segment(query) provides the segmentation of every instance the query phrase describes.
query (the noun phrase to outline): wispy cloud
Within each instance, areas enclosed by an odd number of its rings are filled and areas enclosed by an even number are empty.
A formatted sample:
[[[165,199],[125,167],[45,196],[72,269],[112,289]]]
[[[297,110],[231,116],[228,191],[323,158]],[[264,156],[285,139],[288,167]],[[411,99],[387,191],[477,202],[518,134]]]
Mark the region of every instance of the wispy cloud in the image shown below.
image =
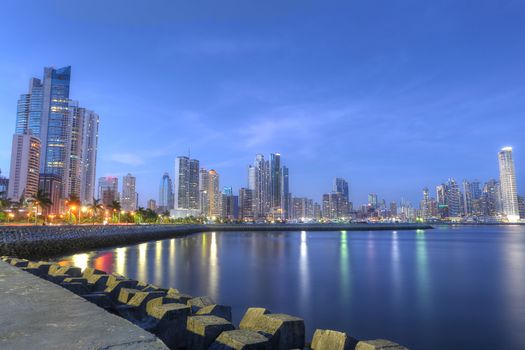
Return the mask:
[[[127,165],[135,166],[139,166],[144,164],[145,163],[144,159],[140,156],[136,154],[132,153],[113,153],[108,155],[108,160],[111,161]]]

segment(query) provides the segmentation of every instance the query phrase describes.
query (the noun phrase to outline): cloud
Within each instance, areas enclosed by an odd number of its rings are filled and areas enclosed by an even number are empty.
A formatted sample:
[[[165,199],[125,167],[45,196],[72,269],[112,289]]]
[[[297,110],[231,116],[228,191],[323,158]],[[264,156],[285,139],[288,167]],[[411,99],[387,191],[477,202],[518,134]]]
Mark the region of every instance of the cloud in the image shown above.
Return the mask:
[[[116,162],[123,164],[135,166],[139,166],[144,164],[144,159],[140,156],[136,154],[130,153],[113,153],[108,156],[108,160]]]

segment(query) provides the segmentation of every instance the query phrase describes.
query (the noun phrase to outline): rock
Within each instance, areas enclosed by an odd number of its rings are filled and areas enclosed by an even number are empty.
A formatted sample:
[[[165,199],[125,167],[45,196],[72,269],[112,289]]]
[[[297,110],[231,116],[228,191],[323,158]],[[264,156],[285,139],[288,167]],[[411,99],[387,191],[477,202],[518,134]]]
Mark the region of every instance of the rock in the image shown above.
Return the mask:
[[[388,340],[380,339],[375,340],[364,340],[358,342],[355,348],[357,350],[408,350],[407,348],[400,345],[394,342]]]
[[[137,284],[137,281],[133,280],[117,280],[111,283],[110,284],[108,280],[107,286],[104,292],[109,294],[110,297],[114,300],[118,300],[118,296],[122,288],[135,288]]]
[[[253,321],[248,327],[245,322],[244,327],[247,329],[258,332],[270,338],[272,349],[285,349],[304,348],[305,342],[305,328],[303,319],[283,314],[265,314],[253,317]]]
[[[209,348],[209,350],[270,350],[270,343],[268,338],[256,332],[247,330],[232,330],[222,332]]]
[[[211,315],[223,318],[229,321],[230,322],[232,322],[232,316],[231,307],[222,305],[213,304],[213,305],[204,306],[195,313],[197,315]]]
[[[202,350],[208,349],[215,340],[222,332],[232,330],[234,329],[233,325],[228,321],[222,318],[214,316],[192,316],[187,318],[187,346],[189,349]]]
[[[270,311],[264,308],[248,308],[241,321],[239,327],[241,329],[251,330],[255,327],[256,321],[259,317],[263,315],[270,314]]]
[[[206,296],[192,298],[185,303],[190,306],[192,310],[192,313],[195,313],[202,308],[206,306],[213,305],[216,303],[210,298]]]
[[[128,302],[139,290],[132,288],[122,288],[120,291],[118,298],[118,301],[124,304],[127,304]]]
[[[10,264],[16,267],[28,267],[29,261],[25,259],[22,259],[14,258],[10,260]]]
[[[151,331],[158,336],[170,349],[179,348],[184,348],[186,345],[187,336],[186,329],[187,319],[190,315],[192,309],[187,305],[175,303],[168,304],[165,304],[153,307],[149,313],[150,316],[158,320],[158,325]]]
[[[354,338],[349,336],[345,333],[331,330],[323,330],[317,329],[314,334],[312,341],[311,348],[313,350],[347,350],[354,349],[358,341]]]

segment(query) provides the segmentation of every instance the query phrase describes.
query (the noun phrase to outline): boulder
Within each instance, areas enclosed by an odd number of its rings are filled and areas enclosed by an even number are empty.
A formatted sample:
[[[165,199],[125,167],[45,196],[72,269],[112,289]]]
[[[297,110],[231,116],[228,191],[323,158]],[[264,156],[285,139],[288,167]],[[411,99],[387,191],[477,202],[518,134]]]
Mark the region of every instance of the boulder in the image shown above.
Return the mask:
[[[354,338],[349,336],[345,333],[331,330],[325,330],[317,329],[314,334],[311,345],[311,350],[347,350],[354,349],[358,341]]]
[[[358,342],[355,348],[357,350],[408,350],[407,348],[400,345],[394,342],[388,340],[382,339],[377,339],[375,340],[364,340]]]
[[[222,332],[209,348],[209,350],[270,350],[270,343],[268,338],[256,332],[247,330],[232,330]]]
[[[187,318],[187,346],[189,349],[202,350],[208,349],[218,336],[223,332],[233,330],[234,326],[228,321],[222,318],[214,316],[192,316]]]
[[[231,307],[222,305],[213,304],[213,305],[204,306],[195,313],[197,315],[211,315],[223,318],[229,321],[230,322],[232,322],[232,316]]]

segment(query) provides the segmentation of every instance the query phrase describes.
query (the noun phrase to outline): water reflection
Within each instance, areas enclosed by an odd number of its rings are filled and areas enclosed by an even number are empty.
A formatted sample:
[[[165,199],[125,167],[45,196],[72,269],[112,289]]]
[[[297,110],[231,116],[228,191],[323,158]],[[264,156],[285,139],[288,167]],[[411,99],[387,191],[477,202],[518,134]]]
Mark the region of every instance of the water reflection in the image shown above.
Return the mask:
[[[127,254],[127,248],[125,247],[119,247],[121,248],[116,248],[115,253],[116,253],[115,270],[118,273],[122,275],[127,275],[127,262],[126,258]]]
[[[339,248],[340,256],[340,260],[339,258],[340,264],[340,277],[342,288],[342,299],[344,303],[350,303],[350,266],[347,239],[347,231],[341,231],[340,238],[340,250]]]
[[[137,271],[138,279],[141,281],[147,281],[147,267],[148,263],[147,259],[148,251],[148,243],[143,243],[138,245]]]
[[[209,288],[211,292],[210,295],[213,299],[217,300],[218,293],[219,273],[217,253],[217,244],[216,233],[212,231],[211,236],[211,240],[209,254],[209,262],[208,264],[210,269],[209,276]]]
[[[308,252],[307,235],[306,231],[302,231],[300,237],[300,252],[299,267],[300,287],[301,303],[307,302],[309,286],[309,279],[308,256]]]
[[[72,259],[73,265],[82,269],[83,271],[88,265],[89,255],[87,254],[75,254],[77,255],[73,255]]]
[[[416,235],[416,258],[417,280],[418,300],[419,298],[421,309],[429,309],[430,295],[429,293],[430,289],[430,283],[429,276],[428,261],[425,231],[423,230],[417,230]]]

